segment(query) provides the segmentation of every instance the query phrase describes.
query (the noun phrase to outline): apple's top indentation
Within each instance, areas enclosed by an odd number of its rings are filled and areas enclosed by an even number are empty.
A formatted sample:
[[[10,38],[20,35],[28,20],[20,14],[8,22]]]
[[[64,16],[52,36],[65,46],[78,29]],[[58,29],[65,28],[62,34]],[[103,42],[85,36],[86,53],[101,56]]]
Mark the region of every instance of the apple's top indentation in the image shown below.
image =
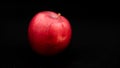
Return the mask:
[[[52,13],[48,14],[49,17],[55,19],[56,19],[60,18],[61,14],[59,12],[58,14],[54,13]]]

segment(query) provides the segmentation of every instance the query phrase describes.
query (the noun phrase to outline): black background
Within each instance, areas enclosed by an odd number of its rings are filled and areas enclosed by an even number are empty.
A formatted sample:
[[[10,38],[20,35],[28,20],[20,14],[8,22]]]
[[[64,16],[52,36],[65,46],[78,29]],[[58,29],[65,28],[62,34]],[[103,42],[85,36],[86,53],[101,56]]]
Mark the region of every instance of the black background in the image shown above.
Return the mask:
[[[54,0],[29,0],[25,2],[20,0],[16,1],[10,1],[5,1],[1,3],[1,7],[0,13],[1,11],[0,30],[0,57],[0,64],[1,68],[51,68],[101,68],[116,68],[119,64],[119,58],[120,52],[119,54],[120,36],[119,30],[120,25],[119,16],[119,8],[117,2],[113,2],[107,1],[108,2],[102,1],[92,1],[94,2],[88,1],[84,1],[86,2],[73,0],[69,1],[59,0],[52,1]],[[61,14],[64,16],[69,20],[72,27],[72,38],[69,46],[66,50],[61,53],[54,56],[49,57],[45,57],[37,54],[32,51],[28,42],[27,37],[27,30],[30,19],[38,12],[46,10],[62,13]]]

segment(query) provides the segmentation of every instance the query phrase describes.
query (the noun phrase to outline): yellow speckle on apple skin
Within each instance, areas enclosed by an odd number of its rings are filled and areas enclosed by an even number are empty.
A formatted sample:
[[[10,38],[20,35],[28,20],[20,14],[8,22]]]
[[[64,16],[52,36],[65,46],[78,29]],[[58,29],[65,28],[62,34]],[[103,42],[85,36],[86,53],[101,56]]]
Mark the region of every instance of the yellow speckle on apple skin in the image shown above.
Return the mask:
[[[64,36],[59,35],[57,38],[57,42],[61,42],[65,40],[67,38]]]

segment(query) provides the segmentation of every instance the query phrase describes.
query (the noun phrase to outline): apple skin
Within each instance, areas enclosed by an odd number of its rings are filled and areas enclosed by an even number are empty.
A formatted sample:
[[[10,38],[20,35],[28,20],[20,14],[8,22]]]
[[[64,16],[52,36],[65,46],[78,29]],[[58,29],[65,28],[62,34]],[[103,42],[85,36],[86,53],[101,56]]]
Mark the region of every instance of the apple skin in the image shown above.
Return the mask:
[[[31,46],[33,50],[37,53],[45,56],[49,56],[54,55],[63,51],[69,44],[71,39],[72,31],[70,23],[65,17],[52,11],[43,11],[39,12],[34,16],[33,17],[29,24],[28,29],[28,39]]]

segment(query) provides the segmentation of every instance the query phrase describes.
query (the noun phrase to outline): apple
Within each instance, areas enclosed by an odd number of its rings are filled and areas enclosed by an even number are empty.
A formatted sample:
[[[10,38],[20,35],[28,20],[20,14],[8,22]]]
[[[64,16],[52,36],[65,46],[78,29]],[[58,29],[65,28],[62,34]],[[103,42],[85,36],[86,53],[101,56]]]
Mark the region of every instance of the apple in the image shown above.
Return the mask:
[[[59,13],[57,14],[56,12],[50,11],[40,11],[42,12],[38,12],[35,16],[34,15],[30,22],[28,26],[28,39],[32,49],[37,53],[45,56],[48,56],[57,54],[61,52],[65,49],[66,49],[70,42],[71,38],[71,36],[72,32],[70,23],[67,18],[66,18]]]

